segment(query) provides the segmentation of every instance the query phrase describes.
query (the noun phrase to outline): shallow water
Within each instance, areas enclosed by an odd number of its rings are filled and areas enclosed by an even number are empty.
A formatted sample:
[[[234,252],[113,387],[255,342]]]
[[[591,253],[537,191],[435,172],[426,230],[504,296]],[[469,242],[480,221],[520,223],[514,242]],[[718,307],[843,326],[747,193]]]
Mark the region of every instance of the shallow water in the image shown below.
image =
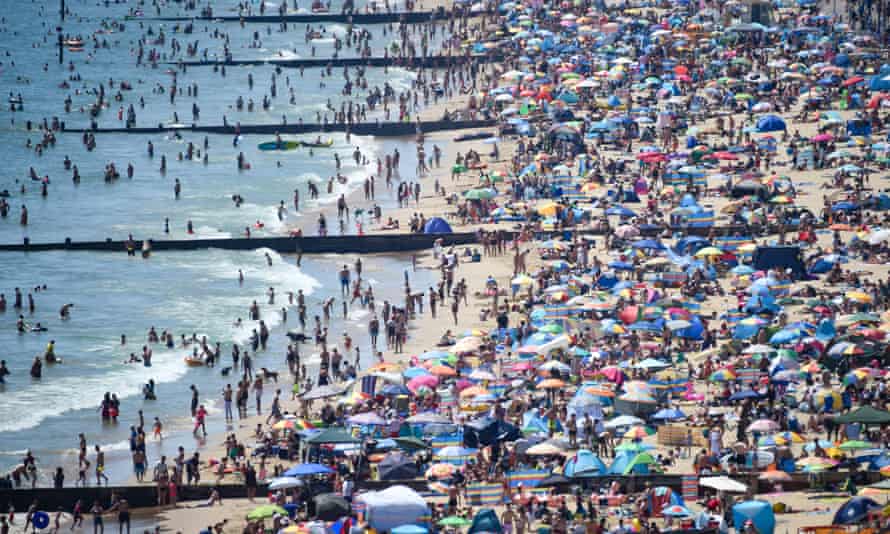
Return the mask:
[[[99,135],[97,149],[87,153],[78,134],[57,134],[57,143],[39,156],[24,143],[41,139],[38,131],[25,132],[25,122],[58,115],[70,127],[88,125],[87,114],[77,110],[95,99],[87,94],[74,95],[75,87],[93,87],[102,79],[130,80],[135,90],[125,92],[123,106],[145,97],[145,109],[137,107],[138,126],[171,121],[175,110],[182,121],[190,122],[192,102],[199,104],[202,123],[240,122],[276,123],[285,112],[289,122],[314,120],[328,98],[337,108],[343,100],[339,71],[320,89],[320,70],[284,71],[278,80],[278,96],[269,112],[239,113],[230,109],[239,93],[260,102],[274,70],[270,67],[229,69],[224,79],[210,68],[193,68],[178,76],[181,87],[197,81],[200,98],[178,97],[172,107],[166,94],[153,94],[152,88],[172,83],[166,68],[135,67],[134,52],[140,21],[127,21],[125,32],[99,36],[120,43],[110,49],[66,55],[83,79],[66,90],[58,87],[70,72],[57,64],[54,46],[31,47],[46,34],[53,44],[58,17],[45,2],[25,2],[6,17],[0,37],[0,83],[6,93],[23,94],[25,111],[0,110],[0,143],[4,144],[5,169],[0,175],[0,188],[11,192],[9,217],[0,220],[0,242],[83,240],[111,238],[187,238],[238,235],[251,225],[254,235],[281,234],[297,227],[314,234],[316,211],[355,189],[375,170],[375,157],[398,146],[404,155],[402,169],[413,169],[410,146],[335,135],[333,149],[262,152],[255,145],[268,139],[246,136],[235,147],[230,136],[209,136],[208,163],[177,160],[189,140],[201,148],[204,137],[186,134],[183,141],[164,135]],[[255,367],[283,368],[285,337],[279,309],[287,301],[286,292],[301,289],[309,296],[310,314],[318,313],[318,303],[339,293],[335,278],[341,263],[353,264],[354,256],[305,257],[299,269],[294,260],[265,250],[242,252],[211,250],[153,255],[148,261],[119,254],[60,252],[0,255],[0,291],[10,299],[10,309],[0,316],[0,348],[12,374],[0,389],[0,473],[19,462],[24,450],[33,449],[43,470],[64,463],[73,482],[78,432],[108,450],[112,481],[128,480],[127,439],[138,410],[143,410],[148,428],[156,415],[173,434],[168,441],[149,445],[149,462],[183,444],[190,451],[197,443],[188,435],[189,384],[196,384],[211,413],[209,430],[222,431],[219,393],[225,382],[218,369],[188,368],[181,360],[191,349],[154,347],[153,367],[124,363],[130,352],[140,353],[149,326],[179,335],[196,333],[222,343],[223,361],[228,362],[232,342],[245,343],[253,325],[237,328],[232,324],[256,299],[272,332],[270,350],[255,358]],[[283,50],[305,57],[309,52],[302,29],[262,36],[263,48],[247,48],[254,30],[263,32],[265,25],[243,27],[233,23],[221,25],[230,34],[235,58],[265,57]],[[134,4],[99,4],[70,0],[67,5],[82,18],[69,17],[63,28],[68,35],[90,35],[104,16],[120,19]],[[400,299],[402,276],[386,276],[405,269],[402,258],[377,257],[364,262],[375,281],[378,298]],[[13,287],[28,291],[45,283],[47,291],[34,292],[36,312],[24,312],[27,323],[47,326],[48,332],[19,334],[14,330],[18,311],[11,308]],[[30,364],[52,338],[64,364],[46,367],[40,382],[27,377]],[[414,74],[401,69],[371,69],[367,76],[370,86],[387,81],[399,90],[409,89]],[[122,414],[118,425],[103,424],[96,410],[106,390],[122,398]],[[354,308],[347,322],[332,324],[332,331],[355,330],[366,357],[371,352],[362,338],[370,313]],[[339,152],[348,184],[337,184],[329,195],[322,183],[336,173],[332,153]],[[174,35],[183,43],[197,40],[219,52],[219,41],[210,42],[201,25],[194,35]],[[47,197],[41,197],[39,184],[27,179],[29,167],[51,179]],[[158,383],[158,401],[142,401],[141,386],[151,377]],[[83,181],[77,186],[62,165],[66,155],[78,166]],[[103,111],[98,120],[100,126],[120,126],[115,107]],[[103,168],[113,161],[123,177],[109,184],[103,180]],[[319,184],[323,198],[309,203],[306,188],[309,179]],[[358,145],[373,165],[355,166],[350,153]],[[64,303],[75,303],[70,320],[62,321],[57,313]],[[390,43],[380,27],[373,27],[377,49]],[[243,151],[251,170],[239,172],[234,160]],[[67,93],[74,99],[74,112],[64,115],[62,101]],[[296,106],[288,103],[286,76],[298,95]],[[18,225],[20,206],[29,208],[29,226]],[[315,43],[318,56],[333,52],[332,43]],[[291,206],[294,188],[301,190],[301,212]],[[275,306],[265,305],[270,286],[278,294]],[[231,7],[230,2],[211,2],[218,14]],[[174,179],[182,181],[182,197],[174,199]],[[283,222],[277,218],[279,201],[289,209]],[[160,155],[167,155],[167,173],[159,173]],[[417,283],[425,285],[433,273],[418,273]],[[237,208],[230,197],[237,192],[246,202]],[[126,179],[127,163],[135,165],[134,179]],[[166,6],[164,15],[177,15],[179,6]],[[254,73],[254,90],[247,89],[247,73]],[[148,158],[147,142],[153,142],[156,156]],[[290,311],[289,328],[294,328],[297,313]],[[238,269],[245,273],[244,285],[237,284]],[[331,23],[328,33],[346,31]],[[270,252],[274,265],[267,267],[265,253]],[[164,234],[164,218],[169,218],[169,236]],[[189,219],[196,233],[185,233]]]

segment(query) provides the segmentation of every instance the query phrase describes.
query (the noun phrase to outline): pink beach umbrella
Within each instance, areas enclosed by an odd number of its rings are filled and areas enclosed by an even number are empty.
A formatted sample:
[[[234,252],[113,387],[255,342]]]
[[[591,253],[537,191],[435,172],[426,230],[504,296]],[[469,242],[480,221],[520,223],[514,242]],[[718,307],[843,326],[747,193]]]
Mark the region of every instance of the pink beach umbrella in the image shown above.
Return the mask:
[[[438,384],[439,380],[437,376],[433,375],[421,375],[423,376],[418,376],[410,380],[407,384],[408,389],[416,392],[420,388],[425,386],[431,388],[435,388]]]

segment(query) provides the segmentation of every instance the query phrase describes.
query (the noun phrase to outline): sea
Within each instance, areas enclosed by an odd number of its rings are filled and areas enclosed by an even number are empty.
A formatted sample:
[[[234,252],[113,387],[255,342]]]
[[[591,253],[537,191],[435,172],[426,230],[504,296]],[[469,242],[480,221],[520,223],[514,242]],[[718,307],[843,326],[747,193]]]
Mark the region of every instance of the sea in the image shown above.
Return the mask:
[[[191,122],[193,103],[199,107],[201,124],[246,123],[313,122],[329,103],[360,102],[367,93],[342,95],[342,68],[325,77],[321,69],[283,69],[277,77],[277,96],[265,112],[260,105],[276,70],[273,66],[227,67],[225,77],[211,67],[194,67],[177,74],[178,87],[199,86],[198,98],[179,94],[171,105],[169,91],[173,78],[170,65],[136,65],[137,42],[170,54],[170,41],[209,49],[209,57],[221,57],[226,41],[235,59],[312,57],[332,57],[335,38],[348,30],[338,23],[313,25],[323,36],[306,43],[304,25],[291,25],[285,33],[276,25],[195,21],[192,33],[183,33],[185,23],[150,20],[157,4],[164,16],[195,15],[179,2],[105,2],[66,0],[69,15],[62,22],[56,2],[22,1],[0,15],[0,143],[4,147],[0,191],[8,191],[9,215],[0,220],[0,243],[39,242],[136,238],[175,239],[241,236],[249,226],[253,235],[284,235],[297,228],[314,235],[319,210],[330,211],[343,193],[355,209],[362,206],[361,183],[376,170],[376,159],[397,149],[402,153],[401,179],[414,180],[413,143],[331,135],[332,148],[261,151],[256,145],[273,139],[255,136],[206,135],[208,161],[180,159],[190,141],[203,151],[205,135],[194,133],[145,135],[97,134],[95,150],[87,151],[80,134],[56,132],[56,143],[38,154],[33,147],[43,137],[35,125],[56,116],[70,128],[88,127],[95,89],[102,82],[111,105],[96,117],[99,127],[123,127],[117,107],[135,106],[138,126],[165,124]],[[130,353],[141,354],[149,328],[222,342],[223,366],[229,365],[232,343],[245,344],[255,324],[247,320],[249,305],[256,300],[272,333],[269,349],[255,358],[254,366],[283,369],[287,330],[298,328],[295,308],[288,305],[287,292],[304,291],[313,315],[327,297],[341,297],[336,271],[355,262],[356,255],[305,256],[298,267],[296,258],[269,250],[231,251],[212,250],[154,253],[148,260],[119,253],[67,252],[0,253],[0,290],[11,305],[0,317],[0,355],[12,373],[0,387],[0,475],[17,466],[28,449],[38,458],[41,485],[51,485],[49,472],[62,465],[69,484],[76,478],[78,433],[106,451],[110,484],[125,483],[132,478],[128,438],[141,410],[148,428],[157,416],[165,426],[165,440],[148,444],[149,464],[181,445],[189,452],[207,444],[191,435],[189,386],[195,385],[210,412],[208,432],[225,432],[220,391],[236,377],[222,377],[219,368],[187,367],[183,360],[192,348],[154,346],[152,367],[127,362]],[[386,255],[363,258],[365,277],[374,287],[378,301],[402,302],[404,278],[422,289],[433,282],[434,273],[410,271],[410,258]],[[369,365],[371,350],[366,334],[370,312],[356,305],[329,325],[332,340],[350,331]],[[416,74],[400,68],[373,68],[365,73],[370,88],[388,83],[398,92],[409,89]],[[41,380],[29,378],[30,365],[52,339],[63,364],[46,366]],[[105,392],[116,394],[123,402],[117,423],[101,420],[99,406]],[[375,56],[394,41],[392,26],[369,24]],[[56,44],[58,27],[66,35],[85,39],[83,51],[66,51],[60,66]],[[376,202],[385,210],[395,205],[393,196],[378,179]],[[336,171],[333,154],[340,155],[345,183],[336,182],[330,194],[325,184]],[[209,1],[216,15],[234,14],[235,0]],[[46,331],[18,334],[15,323],[20,312],[30,326],[40,324]],[[151,378],[157,383],[157,401],[142,400],[142,386]],[[114,163],[122,177],[109,183],[103,178],[105,166]],[[64,164],[66,156],[77,166],[82,180],[76,185]],[[26,295],[24,310],[12,309],[14,287]],[[256,102],[255,112],[235,110],[237,97]],[[320,199],[310,201],[307,186],[311,180],[320,187]],[[31,168],[38,177],[50,178],[46,197],[39,182],[29,178]],[[351,156],[358,147],[371,164],[357,165]],[[12,111],[6,97],[22,97],[22,110]],[[242,152],[251,168],[239,172],[235,159]],[[300,351],[311,364],[315,348],[309,343]],[[21,206],[28,207],[29,225],[19,225]],[[69,320],[60,319],[59,309],[73,302]],[[300,211],[293,210],[293,190],[300,190]],[[114,101],[122,80],[132,86]],[[160,155],[166,155],[167,172],[160,173]],[[328,216],[329,228],[337,234],[336,217]],[[277,293],[275,304],[267,304],[270,287]],[[280,219],[277,207],[283,200],[288,212]],[[26,304],[29,292],[36,303],[32,313]],[[71,97],[72,111],[65,113],[64,98]],[[177,178],[182,188],[178,200],[173,193]],[[277,4],[266,2],[267,12],[277,12]],[[150,43],[164,33],[165,45]],[[132,179],[125,174],[129,163],[135,168]],[[332,0],[331,10],[339,13],[339,0]],[[296,9],[303,12],[310,6],[302,0]],[[354,219],[344,230],[355,233]],[[338,57],[356,54],[345,48]],[[228,38],[213,38],[216,29]]]

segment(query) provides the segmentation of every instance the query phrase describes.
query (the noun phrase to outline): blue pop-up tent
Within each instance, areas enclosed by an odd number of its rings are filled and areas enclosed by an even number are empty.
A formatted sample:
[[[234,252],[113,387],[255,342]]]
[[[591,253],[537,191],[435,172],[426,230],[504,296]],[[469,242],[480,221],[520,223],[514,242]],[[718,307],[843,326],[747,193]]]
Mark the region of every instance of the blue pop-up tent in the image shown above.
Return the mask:
[[[833,525],[850,525],[857,524],[867,517],[870,512],[881,508],[881,505],[872,499],[862,496],[858,496],[852,498],[843,504],[837,511],[832,522]]]
[[[606,473],[607,469],[604,463],[599,457],[588,450],[579,450],[575,455],[566,462],[563,473],[568,477],[585,477],[602,475]]]
[[[440,217],[433,217],[427,221],[424,227],[424,234],[451,234],[453,231],[449,223]]]
[[[771,115],[766,115],[760,118],[757,122],[756,128],[758,132],[762,132],[785,131],[787,128],[785,121],[776,115],[769,114]]]
[[[738,533],[744,531],[744,525],[750,519],[759,534],[774,534],[775,526],[775,517],[771,504],[765,501],[751,500],[735,505],[732,510],[734,527]]]

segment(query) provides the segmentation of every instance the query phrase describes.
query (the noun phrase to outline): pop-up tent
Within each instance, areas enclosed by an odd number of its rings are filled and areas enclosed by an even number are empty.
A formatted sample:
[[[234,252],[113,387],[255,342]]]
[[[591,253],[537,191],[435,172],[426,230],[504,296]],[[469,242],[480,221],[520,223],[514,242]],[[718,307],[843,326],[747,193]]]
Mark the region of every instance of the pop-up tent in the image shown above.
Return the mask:
[[[440,217],[433,217],[428,220],[424,226],[424,234],[451,234],[453,231],[449,223]]]
[[[832,522],[833,525],[852,525],[861,523],[868,515],[872,511],[878,510],[882,507],[877,502],[867,497],[858,496],[852,498],[843,504],[837,511]]]
[[[514,425],[496,419],[491,417],[482,417],[464,425],[464,445],[468,447],[475,448],[489,446],[502,441],[514,441],[522,437],[520,430]]]
[[[599,457],[589,450],[579,450],[575,455],[566,462],[563,472],[566,477],[586,477],[602,475],[606,473],[607,469],[604,463]]]
[[[800,247],[796,246],[760,246],[755,251],[753,257],[753,267],[758,270],[778,269],[784,271],[790,269],[794,279],[802,279],[805,275],[806,269],[801,257],[802,255]]]
[[[386,531],[402,525],[417,523],[423,517],[428,514],[428,508],[425,500],[414,490],[406,486],[396,485],[380,491],[363,493],[355,498],[365,504],[367,521],[370,526],[378,531]]]
[[[469,529],[467,534],[477,534],[486,533],[499,534],[503,533],[503,527],[494,510],[488,508],[480,510],[474,518],[472,524]]]
[[[776,115],[765,115],[758,120],[756,125],[757,131],[763,133],[763,132],[784,131],[787,129],[786,124],[784,120]]]
[[[765,501],[751,500],[733,506],[733,518],[734,526],[737,532],[744,532],[745,523],[750,520],[756,528],[756,531],[760,534],[774,534],[775,526],[775,517],[771,504]]]

